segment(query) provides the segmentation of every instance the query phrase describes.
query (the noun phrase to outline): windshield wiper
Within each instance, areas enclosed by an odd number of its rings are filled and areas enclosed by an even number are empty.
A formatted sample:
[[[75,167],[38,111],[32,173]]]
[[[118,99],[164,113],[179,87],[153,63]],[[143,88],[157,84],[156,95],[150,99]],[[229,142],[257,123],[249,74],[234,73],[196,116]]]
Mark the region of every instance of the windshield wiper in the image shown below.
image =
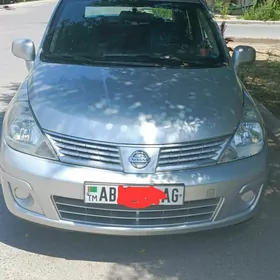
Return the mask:
[[[185,67],[198,67],[202,68],[209,67],[220,67],[229,65],[226,62],[222,61],[217,61],[211,58],[207,58],[199,60],[184,60],[178,57],[169,54],[163,55],[140,54],[134,53],[136,54],[115,53],[117,54],[111,53],[113,54],[104,54],[103,57],[106,58],[112,58],[116,59],[123,58],[121,59],[131,58],[129,59],[134,58],[135,60],[139,60],[142,62],[152,62],[161,65],[171,65]]]
[[[106,64],[115,65],[120,65],[147,66],[158,66],[154,64],[156,63],[139,62],[125,61],[121,61],[117,60],[117,61],[110,59],[112,58],[108,59],[107,58],[102,56],[100,57],[95,57],[84,55],[68,54],[64,54],[42,53],[42,56],[47,58],[48,59],[57,61],[62,62],[60,61],[67,62],[76,62],[80,64],[95,65],[108,65]]]
[[[213,68],[214,67],[219,67],[228,66],[228,63],[224,61],[217,61],[209,59],[210,60],[205,59],[207,60],[195,61],[197,60],[189,61],[188,63],[190,67],[199,67],[204,68],[209,67]]]
[[[224,62],[218,62],[212,59],[194,60],[189,60],[187,61],[171,55],[163,55],[137,54],[114,53],[110,54],[104,54],[100,57],[97,57],[80,54],[69,54],[47,53],[42,53],[42,56],[48,59],[60,62],[75,62],[79,64],[94,65],[105,65],[109,64],[114,65],[149,66],[153,67],[168,66],[192,67],[206,68],[204,67],[220,67],[228,65]]]
[[[157,64],[178,65],[188,65],[188,62],[185,61],[179,58],[169,55],[164,55],[158,56],[160,55],[143,54],[139,54],[135,53],[135,54],[115,53],[111,53],[113,54],[103,54],[102,58],[117,59],[125,59],[129,58],[130,59],[132,58],[138,61],[139,60],[144,63],[145,62],[149,62]]]
[[[49,53],[42,53],[43,57],[45,57],[49,59],[61,60],[68,61],[74,61],[84,63],[92,63],[94,60],[94,58],[89,56],[82,55],[68,54],[67,54]]]

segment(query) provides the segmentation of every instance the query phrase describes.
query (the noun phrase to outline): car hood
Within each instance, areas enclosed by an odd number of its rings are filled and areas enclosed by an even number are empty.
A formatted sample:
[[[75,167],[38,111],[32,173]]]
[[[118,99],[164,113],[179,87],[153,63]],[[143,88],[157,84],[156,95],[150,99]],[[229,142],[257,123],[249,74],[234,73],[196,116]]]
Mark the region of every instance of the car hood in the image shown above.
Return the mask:
[[[163,144],[193,141],[222,136],[233,133],[240,119],[242,111],[242,100],[243,96],[232,67],[224,67],[208,69],[203,68],[197,69],[169,69],[150,67],[119,68],[115,67],[95,67],[41,63],[35,67],[29,78],[28,85],[28,90],[31,106],[38,121],[43,129],[58,133],[92,140],[119,143],[140,144]]]

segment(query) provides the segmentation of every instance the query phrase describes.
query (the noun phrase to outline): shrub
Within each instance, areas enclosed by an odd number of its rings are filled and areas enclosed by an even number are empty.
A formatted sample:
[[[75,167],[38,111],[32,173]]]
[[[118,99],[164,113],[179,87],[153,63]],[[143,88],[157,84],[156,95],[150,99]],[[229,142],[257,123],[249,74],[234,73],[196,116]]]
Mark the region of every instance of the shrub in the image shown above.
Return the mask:
[[[265,4],[265,5],[253,8],[252,8],[247,12],[243,15],[244,19],[249,20],[254,20],[271,21],[275,21],[280,20],[280,6],[274,6],[270,4]]]
[[[156,8],[152,9],[152,11],[153,15],[157,17],[161,17],[167,19],[172,19],[172,10],[170,9],[159,8]]]
[[[214,12],[219,13],[220,13],[223,18],[227,18],[227,17],[229,13],[230,3],[222,0],[214,0],[211,4],[211,5],[213,8]]]

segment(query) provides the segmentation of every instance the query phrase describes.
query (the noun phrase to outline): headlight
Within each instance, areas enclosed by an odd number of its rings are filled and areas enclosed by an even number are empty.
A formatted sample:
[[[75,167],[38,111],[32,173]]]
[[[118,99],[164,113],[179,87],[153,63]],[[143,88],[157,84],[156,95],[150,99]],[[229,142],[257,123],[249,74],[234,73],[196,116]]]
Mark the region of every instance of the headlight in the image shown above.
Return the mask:
[[[20,152],[39,157],[58,160],[53,148],[49,144],[43,135],[34,118],[29,105],[27,102],[21,102],[15,102],[9,109],[6,113],[4,122],[3,127],[3,135],[8,145],[12,148]]]
[[[240,123],[240,124],[235,134],[230,143],[225,150],[220,158],[219,163],[229,162],[240,159],[249,157],[257,154],[261,152],[263,148],[264,144],[264,136],[263,129],[259,121],[258,122],[255,114],[254,116],[254,112],[246,111],[244,114],[244,121]]]

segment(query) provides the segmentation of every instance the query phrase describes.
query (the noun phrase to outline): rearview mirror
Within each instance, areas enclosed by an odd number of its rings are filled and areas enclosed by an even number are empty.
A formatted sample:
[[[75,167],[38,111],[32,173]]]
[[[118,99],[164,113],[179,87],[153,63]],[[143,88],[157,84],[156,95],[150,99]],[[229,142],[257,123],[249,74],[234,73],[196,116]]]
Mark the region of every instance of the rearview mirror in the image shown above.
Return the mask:
[[[237,70],[238,72],[240,66],[245,65],[249,65],[253,64],[256,58],[256,50],[252,47],[248,46],[244,46],[240,45],[241,46],[238,46],[234,49],[232,57],[233,63],[237,73]]]
[[[36,54],[35,50],[35,46],[32,40],[28,39],[17,39],[13,41],[12,46],[12,53],[17,57],[21,59],[25,60],[28,71],[30,71],[33,65],[33,63],[35,59]]]

